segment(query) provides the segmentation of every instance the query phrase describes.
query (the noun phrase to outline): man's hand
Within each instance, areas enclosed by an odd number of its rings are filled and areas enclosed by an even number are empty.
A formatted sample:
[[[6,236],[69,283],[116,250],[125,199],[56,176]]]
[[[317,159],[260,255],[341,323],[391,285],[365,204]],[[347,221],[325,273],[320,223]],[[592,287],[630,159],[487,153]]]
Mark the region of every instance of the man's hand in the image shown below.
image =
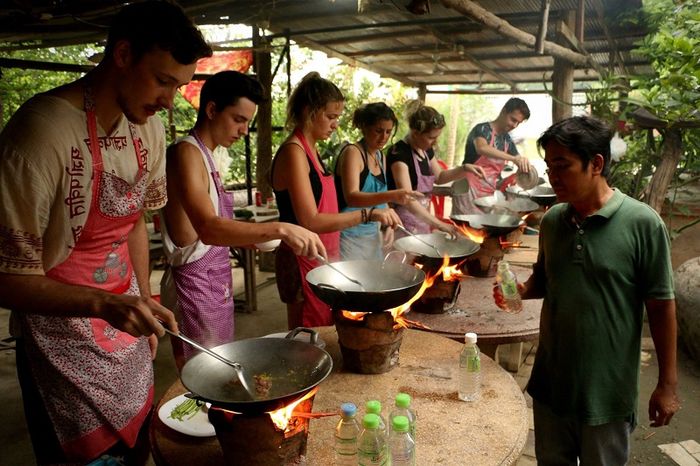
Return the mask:
[[[512,161],[518,168],[518,170],[524,172],[524,173],[528,173],[530,169],[530,165],[529,160],[525,157],[521,155],[518,155],[513,157]]]
[[[153,362],[156,358],[158,346],[158,337],[154,334],[150,335],[148,338],[149,347],[150,349]]]
[[[285,223],[282,228],[283,236],[282,240],[289,246],[296,255],[313,258],[319,255],[327,258],[327,252],[318,234],[297,225]]]
[[[105,293],[100,303],[96,306],[95,313],[96,317],[102,318],[114,327],[136,337],[156,335],[160,337],[164,335],[163,325],[175,332],[179,330],[173,313],[152,298],[119,294]]]
[[[680,403],[676,391],[676,386],[671,386],[659,384],[655,389],[652,394],[649,401],[649,418],[651,422],[651,427],[661,427],[669,424],[673,416],[680,408]]]

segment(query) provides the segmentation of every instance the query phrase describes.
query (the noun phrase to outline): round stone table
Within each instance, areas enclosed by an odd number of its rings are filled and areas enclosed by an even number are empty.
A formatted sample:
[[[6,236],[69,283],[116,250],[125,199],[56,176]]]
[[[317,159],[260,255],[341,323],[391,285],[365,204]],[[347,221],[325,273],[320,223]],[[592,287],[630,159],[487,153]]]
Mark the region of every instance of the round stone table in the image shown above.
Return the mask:
[[[520,457],[528,431],[525,400],[519,387],[510,375],[487,357],[482,357],[482,385],[481,400],[470,403],[457,399],[458,356],[462,345],[452,340],[430,333],[408,330],[404,333],[398,366],[386,374],[366,375],[343,372],[340,352],[334,327],[318,329],[334,362],[334,371],[320,386],[313,405],[313,412],[338,411],[341,403],[348,401],[355,403],[363,414],[365,401],[379,399],[383,405],[383,413],[386,417],[393,406],[393,397],[400,391],[408,393],[412,396],[412,407],[417,413],[417,465],[451,464],[492,465],[512,465]],[[155,464],[168,466],[199,464],[215,466],[225,464],[216,437],[202,438],[189,437],[169,429],[154,415],[151,427],[151,440]],[[333,435],[338,416],[310,420],[306,464],[324,466],[333,464]],[[179,381],[172,385],[157,406],[185,391]]]
[[[475,277],[468,277],[461,280],[461,291],[453,307],[445,313],[437,314],[428,314],[417,312],[409,312],[406,317],[428,327],[427,331],[451,338],[460,342],[464,342],[464,334],[468,332],[478,333],[478,347],[490,357],[494,358],[498,345],[523,342],[538,339],[542,299],[523,301],[523,310],[519,313],[508,313],[498,308],[494,303],[493,296],[494,277],[479,278]],[[521,280],[525,280],[531,275],[531,268],[511,264],[512,269]]]

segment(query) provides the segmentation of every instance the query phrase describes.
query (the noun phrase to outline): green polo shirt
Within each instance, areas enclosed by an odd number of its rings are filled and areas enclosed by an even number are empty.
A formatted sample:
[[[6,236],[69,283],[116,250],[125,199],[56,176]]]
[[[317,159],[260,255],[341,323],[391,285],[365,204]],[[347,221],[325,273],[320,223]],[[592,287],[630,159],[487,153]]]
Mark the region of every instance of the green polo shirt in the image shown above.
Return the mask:
[[[644,300],[649,299],[674,299],[669,237],[664,224],[656,212],[648,206],[615,190],[613,195],[601,209],[577,226],[573,220],[572,209],[568,203],[554,205],[542,219],[538,260],[534,268],[535,279],[545,292],[541,317],[539,344],[528,390],[533,398],[547,405],[560,416],[590,425],[599,425],[618,420],[636,422]]]

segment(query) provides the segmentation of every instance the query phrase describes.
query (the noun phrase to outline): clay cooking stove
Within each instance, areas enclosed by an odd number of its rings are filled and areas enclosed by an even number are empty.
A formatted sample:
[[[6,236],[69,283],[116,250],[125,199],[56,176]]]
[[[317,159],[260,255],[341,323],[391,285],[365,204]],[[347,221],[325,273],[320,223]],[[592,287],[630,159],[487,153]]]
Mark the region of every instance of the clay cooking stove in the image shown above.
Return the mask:
[[[305,464],[309,423],[311,419],[335,414],[337,413],[312,413],[313,399],[319,387],[315,387],[298,399],[275,411],[253,414],[243,414],[212,406],[209,410],[209,420],[213,424],[224,455],[225,463],[229,465],[268,466]]]

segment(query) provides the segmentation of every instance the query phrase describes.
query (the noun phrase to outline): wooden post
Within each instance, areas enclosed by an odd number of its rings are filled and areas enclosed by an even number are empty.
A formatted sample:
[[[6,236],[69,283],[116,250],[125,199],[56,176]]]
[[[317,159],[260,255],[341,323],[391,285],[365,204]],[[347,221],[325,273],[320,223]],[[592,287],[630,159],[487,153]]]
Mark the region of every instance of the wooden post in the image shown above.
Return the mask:
[[[266,42],[262,42],[258,34],[254,33],[253,37],[254,53],[254,68],[258,78],[264,88],[265,97],[262,102],[258,105],[256,123],[257,121],[257,147],[256,170],[256,185],[264,200],[273,195],[269,177],[272,158],[272,126],[271,122],[272,110],[271,87],[272,87],[271,54]]]
[[[574,66],[571,62],[554,56],[554,70],[552,76],[553,95],[552,122],[555,123],[572,115],[572,106],[574,74]],[[569,11],[564,13],[564,23],[570,28],[574,28],[575,18],[573,12]],[[565,43],[566,39],[560,36],[556,39],[559,44]]]
[[[424,106],[425,102],[427,93],[427,87],[425,83],[420,83],[418,86],[418,99]]]

